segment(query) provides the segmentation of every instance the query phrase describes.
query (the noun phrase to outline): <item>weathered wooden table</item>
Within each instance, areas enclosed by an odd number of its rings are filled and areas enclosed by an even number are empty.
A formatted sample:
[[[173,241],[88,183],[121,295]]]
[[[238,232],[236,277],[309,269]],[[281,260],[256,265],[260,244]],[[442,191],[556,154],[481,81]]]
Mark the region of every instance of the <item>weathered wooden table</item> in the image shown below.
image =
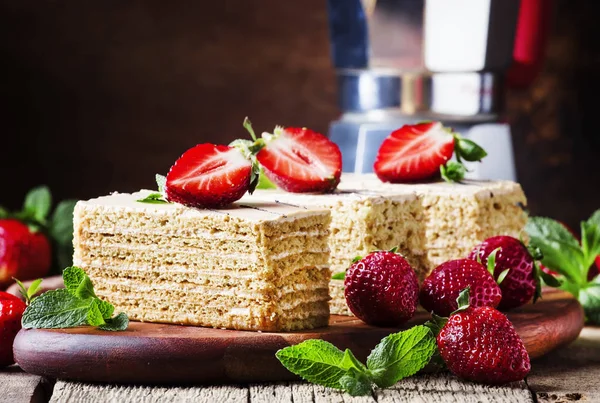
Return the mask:
[[[170,387],[121,386],[55,381],[24,373],[16,366],[0,371],[0,401],[5,402],[140,402],[294,402],[480,402],[569,402],[581,400],[587,402],[600,402],[600,327],[586,327],[574,343],[533,362],[531,374],[526,381],[498,387],[489,387],[460,381],[449,375],[422,375],[399,382],[395,387],[384,390],[375,390],[372,396],[356,398],[328,389],[304,383],[261,384],[228,386]]]

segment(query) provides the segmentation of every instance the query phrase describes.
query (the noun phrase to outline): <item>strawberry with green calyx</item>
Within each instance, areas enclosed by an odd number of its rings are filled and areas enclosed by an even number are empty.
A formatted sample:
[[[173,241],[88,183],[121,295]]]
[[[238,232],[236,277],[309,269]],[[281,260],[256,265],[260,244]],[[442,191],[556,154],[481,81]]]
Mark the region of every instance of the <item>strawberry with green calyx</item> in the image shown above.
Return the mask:
[[[470,302],[470,306],[488,306],[497,307],[501,300],[502,293],[492,274],[480,263],[469,259],[457,259],[440,264],[431,272],[423,282],[420,291],[420,304],[428,311],[443,316],[447,316],[457,309],[457,298],[462,290],[468,287],[472,289]]]
[[[530,359],[522,340],[512,324],[504,314],[489,306],[473,307],[468,306],[469,296],[469,288],[465,288],[460,294],[457,300],[458,308],[447,318],[434,315],[432,320],[426,324],[437,336],[436,340],[440,355],[449,370],[462,379],[488,384],[502,384],[522,380],[529,372],[531,368]]]
[[[502,310],[509,310],[524,305],[533,298],[534,303],[541,295],[542,280],[548,285],[556,287],[560,285],[559,281],[551,275],[542,271],[537,262],[541,257],[540,251],[533,246],[527,247],[522,241],[510,236],[494,236],[475,246],[467,258],[484,263],[498,283],[502,292],[502,298],[498,307]]]
[[[253,138],[253,143],[248,146],[249,151],[255,155],[264,173],[271,183],[266,185],[271,187],[274,185],[289,192],[301,193],[310,192],[321,193],[333,191],[339,183],[341,175],[342,159],[339,147],[325,136],[308,128],[276,127],[273,133],[263,133],[261,138],[257,138],[247,117],[243,125]]]
[[[448,182],[460,182],[464,177],[466,169],[461,161],[481,161],[487,154],[484,149],[472,141],[464,138],[450,128],[446,128],[439,122],[423,122],[412,125],[406,125],[391,133],[383,142],[379,149],[374,165],[374,170],[379,179],[385,182],[398,183],[420,181],[439,175]],[[454,152],[457,161],[449,161]]]
[[[418,303],[419,290],[418,281],[414,270],[410,265],[394,248],[390,251],[377,251],[369,254],[363,258],[355,259],[346,274],[344,282],[344,290],[346,302],[349,308],[354,315],[366,323],[375,326],[396,326],[406,322],[414,316]]]
[[[525,229],[532,243],[538,247],[543,255],[542,264],[549,269],[560,274],[561,288],[575,296],[583,306],[588,321],[593,323],[600,324],[600,275],[588,280],[589,271],[600,254],[600,210],[596,210],[588,220],[581,223],[581,244],[560,222],[544,217],[531,217],[526,225]]]
[[[27,194],[22,211],[10,212],[6,209],[0,207],[0,288],[3,288],[12,282],[13,276],[28,280],[44,276],[49,272],[53,262],[57,266],[71,264],[72,255],[73,219],[74,200],[66,200],[59,203],[51,214],[52,204],[52,197],[47,187],[39,187],[32,190]]]

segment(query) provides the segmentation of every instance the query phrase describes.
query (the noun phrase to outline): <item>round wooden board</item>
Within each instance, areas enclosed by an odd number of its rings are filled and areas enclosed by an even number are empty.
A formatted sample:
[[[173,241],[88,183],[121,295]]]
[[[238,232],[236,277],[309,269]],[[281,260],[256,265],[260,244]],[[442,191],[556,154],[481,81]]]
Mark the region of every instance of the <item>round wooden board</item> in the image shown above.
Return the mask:
[[[129,330],[122,332],[105,332],[86,327],[56,330],[21,330],[14,342],[14,353],[17,363],[27,372],[54,378],[94,382],[149,384],[178,384],[282,381],[297,379],[275,359],[275,351],[313,337],[327,340],[341,349],[350,348],[360,360],[365,360],[371,349],[385,336],[400,329],[370,327],[353,317],[331,315],[329,327],[307,331],[284,333],[266,333],[135,322],[130,323]],[[583,312],[578,302],[561,294],[551,293],[541,301],[507,314],[522,338],[531,357],[539,357],[558,347],[569,343],[577,338],[583,326]],[[402,328],[425,322],[430,316],[422,311]]]

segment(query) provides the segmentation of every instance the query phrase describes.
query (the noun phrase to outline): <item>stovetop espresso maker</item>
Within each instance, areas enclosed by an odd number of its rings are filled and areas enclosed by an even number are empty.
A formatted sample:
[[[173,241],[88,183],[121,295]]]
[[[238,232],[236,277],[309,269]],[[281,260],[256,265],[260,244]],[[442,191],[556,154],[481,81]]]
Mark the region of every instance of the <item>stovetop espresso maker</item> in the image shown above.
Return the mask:
[[[328,0],[332,60],[336,71],[339,105],[342,111],[341,117],[330,125],[330,138],[340,146],[343,156],[343,171],[348,172],[372,172],[373,163],[381,142],[394,130],[405,124],[428,120],[439,120],[483,146],[490,154],[482,162],[469,164],[467,177],[491,179],[516,179],[510,129],[503,117],[505,78],[508,69],[513,61],[513,51],[520,6],[520,0]]]

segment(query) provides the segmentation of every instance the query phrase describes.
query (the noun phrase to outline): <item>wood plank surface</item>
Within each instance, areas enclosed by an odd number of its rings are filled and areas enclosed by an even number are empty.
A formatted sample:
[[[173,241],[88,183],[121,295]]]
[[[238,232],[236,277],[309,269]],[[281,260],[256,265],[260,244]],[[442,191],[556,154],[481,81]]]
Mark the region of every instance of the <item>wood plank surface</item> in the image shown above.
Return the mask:
[[[55,382],[39,376],[26,373],[16,366],[11,367],[0,369],[0,401],[14,403],[28,403],[47,402],[52,394],[52,387]]]
[[[316,385],[300,383],[255,384],[247,386],[231,386],[177,387],[171,388],[118,386],[91,384],[63,381],[57,383],[51,403],[65,402],[81,403],[99,400],[106,402],[142,402],[146,403],[191,401],[202,403],[216,402],[263,403],[279,402],[284,403],[355,403],[454,402],[458,403],[483,402],[534,402],[532,395],[523,381],[503,386],[491,387],[460,381],[451,375],[438,374],[419,376],[402,381],[392,388],[383,390],[374,389],[373,396],[353,397],[343,393]]]
[[[573,343],[532,362],[532,371],[528,378],[528,385],[537,395],[538,402],[568,402],[581,400],[587,402],[600,402],[600,327],[585,327],[581,333],[579,338]]]
[[[133,322],[127,331],[113,333],[100,331],[90,327],[54,330],[33,329],[21,331],[14,342],[15,360],[28,372],[53,378],[86,382],[161,385],[215,384],[290,381],[298,380],[275,359],[275,351],[305,340],[317,338],[327,340],[343,350],[349,347],[362,361],[382,338],[401,329],[372,327],[355,318],[332,315],[329,327],[305,331],[284,333],[265,333]],[[507,314],[524,342],[530,356],[538,357],[575,339],[583,326],[583,313],[577,301],[554,293],[535,305],[530,304]],[[430,316],[422,311],[403,328],[425,322]]]

